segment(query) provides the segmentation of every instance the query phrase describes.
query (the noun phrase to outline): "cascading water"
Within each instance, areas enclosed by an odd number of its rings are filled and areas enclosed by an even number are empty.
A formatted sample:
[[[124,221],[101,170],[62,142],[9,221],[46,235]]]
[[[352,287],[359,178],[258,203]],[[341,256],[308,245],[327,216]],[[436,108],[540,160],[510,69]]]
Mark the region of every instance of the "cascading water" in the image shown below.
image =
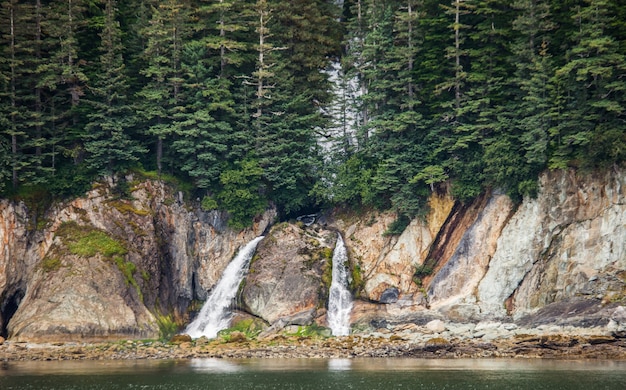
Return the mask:
[[[347,252],[344,241],[339,233],[337,241],[333,254],[332,275],[332,280],[329,295],[327,318],[328,325],[331,331],[334,336],[345,336],[350,334],[350,314],[353,306],[351,293],[348,289],[348,270],[346,263],[348,259]]]
[[[185,333],[194,338],[198,338],[204,336],[208,338],[215,338],[220,330],[227,328],[230,322],[232,315],[229,309],[233,300],[237,293],[240,284],[248,269],[249,263],[255,251],[258,244],[263,238],[262,236],[256,238],[244,246],[226,268],[221,278],[206,301],[196,319],[186,328]]]

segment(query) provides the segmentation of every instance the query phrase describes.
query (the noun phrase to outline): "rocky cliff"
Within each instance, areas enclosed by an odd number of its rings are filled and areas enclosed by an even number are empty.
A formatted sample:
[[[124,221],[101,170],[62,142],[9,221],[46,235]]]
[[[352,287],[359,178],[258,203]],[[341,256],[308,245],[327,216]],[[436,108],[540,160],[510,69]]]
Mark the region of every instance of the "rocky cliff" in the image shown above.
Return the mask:
[[[182,195],[160,182],[137,179],[131,176],[124,179],[130,188],[124,197],[116,191],[119,184],[111,181],[98,183],[85,196],[66,203],[56,204],[43,215],[36,216],[22,203],[0,201],[0,332],[14,340],[44,341],[53,340],[91,340],[130,338],[154,338],[159,336],[159,326],[189,321],[188,309],[194,300],[203,300],[240,245],[261,234],[274,219],[276,213],[268,212],[249,229],[239,232],[228,229],[225,216],[215,212],[203,212],[182,203]]]
[[[626,172],[616,168],[601,174],[578,174],[572,171],[552,171],[541,176],[539,194],[518,204],[496,191],[464,204],[444,195],[432,194],[428,216],[413,220],[399,237],[384,234],[396,217],[390,213],[333,211],[319,217],[314,224],[280,223],[268,230],[276,215],[268,211],[252,228],[237,233],[226,226],[223,214],[201,211],[183,203],[181,196],[159,182],[127,178],[131,188],[127,197],[116,196],[114,182],[97,184],[85,197],[54,206],[35,224],[27,206],[6,201],[0,202],[0,330],[14,340],[105,339],[158,336],[158,324],[166,318],[186,323],[192,303],[204,300],[238,247],[267,230],[266,238],[260,243],[236,302],[241,310],[265,323],[273,331],[289,325],[324,324],[332,255],[338,232],[342,235],[349,252],[353,289],[356,299],[351,319],[354,332],[397,331],[440,333],[453,324],[470,324],[474,335],[490,327],[506,330],[521,326],[532,328],[550,325],[626,331]]]
[[[549,172],[541,176],[539,195],[516,205],[506,196],[495,192],[464,205],[436,195],[431,198],[431,212],[425,220],[414,220],[400,237],[385,237],[381,234],[390,220],[384,215],[353,220],[339,218],[333,223],[346,235],[353,262],[364,274],[361,295],[371,308],[354,312],[354,323],[372,323],[373,317],[383,322],[406,321],[412,311],[414,323],[440,318],[454,322],[514,321],[528,325],[552,324],[590,327],[608,325],[615,310],[626,301],[626,177],[624,170],[616,169],[602,174],[577,174],[572,171]],[[381,302],[382,292],[397,289],[398,300],[382,307],[371,302]]]

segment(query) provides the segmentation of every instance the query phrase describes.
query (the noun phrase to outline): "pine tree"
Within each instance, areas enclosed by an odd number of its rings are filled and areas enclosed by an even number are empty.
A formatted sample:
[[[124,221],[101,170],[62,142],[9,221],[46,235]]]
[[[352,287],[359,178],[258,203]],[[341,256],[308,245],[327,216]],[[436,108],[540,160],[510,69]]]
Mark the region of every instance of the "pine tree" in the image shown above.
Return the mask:
[[[607,0],[586,0],[573,9],[571,17],[576,23],[577,29],[573,31],[573,43],[567,54],[567,62],[556,71],[557,99],[556,125],[551,128],[551,138],[555,150],[550,161],[551,168],[561,168],[573,160],[573,164],[593,165],[599,163],[610,163],[624,159],[626,150],[626,139],[622,125],[625,109],[624,94],[626,90],[623,78],[626,73],[626,56],[620,50],[618,42],[605,31],[612,23],[611,2]]]
[[[23,168],[23,157],[19,151],[20,144],[17,139],[23,138],[25,134],[20,128],[20,115],[18,105],[17,87],[18,79],[18,70],[23,64],[18,56],[17,37],[17,16],[18,12],[17,7],[17,1],[13,0],[2,4],[2,13],[3,27],[2,36],[4,52],[3,55],[1,80],[3,85],[1,107],[0,105],[4,132],[7,140],[10,145],[10,153],[11,181],[13,189],[17,188],[19,181],[19,173]]]
[[[203,189],[214,189],[218,187],[221,172],[226,167],[228,146],[231,142],[230,138],[233,131],[231,124],[234,117],[234,101],[231,94],[231,84],[228,79],[212,75],[208,67],[208,57],[206,47],[203,42],[191,42],[184,47],[181,65],[185,81],[182,85],[183,98],[181,102],[185,108],[174,115],[177,138],[172,145],[182,162],[181,170],[193,178],[196,186]]]
[[[82,126],[79,110],[79,105],[84,94],[88,78],[84,72],[86,61],[79,56],[79,45],[77,34],[84,26],[84,0],[65,0],[52,3],[47,16],[45,28],[51,38],[58,42],[58,46],[52,49],[46,71],[45,84],[49,89],[56,89],[59,100],[55,105],[55,116],[63,120],[62,149],[64,154],[70,156],[75,164],[81,163],[84,157]]]
[[[85,137],[86,163],[88,168],[93,170],[100,174],[111,174],[118,170],[134,165],[145,150],[129,134],[134,124],[134,118],[132,109],[127,100],[128,83],[125,67],[122,56],[121,33],[117,17],[117,5],[115,0],[106,0],[104,12],[104,25],[101,34],[101,55],[99,65],[100,72],[98,72],[91,89],[93,96],[90,102],[95,108],[88,116],[89,122],[86,126],[87,133]]]
[[[510,59],[515,65],[515,76],[511,79],[514,92],[507,109],[509,113],[511,133],[508,142],[511,150],[516,152],[516,158],[508,157],[509,166],[517,166],[514,172],[503,171],[503,176],[519,181],[517,190],[518,194],[532,193],[536,191],[536,179],[539,172],[545,168],[548,156],[548,134],[551,123],[550,119],[552,86],[550,80],[554,72],[552,55],[550,54],[551,40],[551,33],[555,28],[548,2],[543,0],[518,0],[511,5],[518,12],[512,23],[513,32],[516,32],[511,48],[512,53]],[[495,154],[493,158],[502,160],[502,156]]]
[[[143,32],[147,39],[143,57],[147,65],[140,72],[147,80],[146,84],[137,95],[142,101],[138,110],[146,122],[146,134],[156,138],[155,150],[157,171],[160,176],[163,170],[164,148],[164,143],[171,142],[176,129],[174,115],[180,111],[181,98],[180,94],[183,81],[181,67],[182,43],[186,34],[187,10],[176,0],[170,0],[152,9],[152,14],[149,26]]]

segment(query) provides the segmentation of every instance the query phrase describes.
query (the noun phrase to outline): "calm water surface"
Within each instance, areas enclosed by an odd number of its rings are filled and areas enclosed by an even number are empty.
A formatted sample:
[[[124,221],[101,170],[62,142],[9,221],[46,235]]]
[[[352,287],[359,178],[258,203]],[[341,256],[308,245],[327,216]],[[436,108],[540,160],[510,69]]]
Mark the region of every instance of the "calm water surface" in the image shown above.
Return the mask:
[[[375,359],[274,359],[242,360],[197,359],[181,361],[115,361],[3,363],[0,367],[0,390],[69,389],[111,390],[116,389],[161,389],[165,390],[200,389],[218,389],[233,390],[256,389],[356,389],[360,390],[383,389],[578,389],[590,390],[603,389],[611,390],[626,389],[626,362],[606,361],[472,360]]]

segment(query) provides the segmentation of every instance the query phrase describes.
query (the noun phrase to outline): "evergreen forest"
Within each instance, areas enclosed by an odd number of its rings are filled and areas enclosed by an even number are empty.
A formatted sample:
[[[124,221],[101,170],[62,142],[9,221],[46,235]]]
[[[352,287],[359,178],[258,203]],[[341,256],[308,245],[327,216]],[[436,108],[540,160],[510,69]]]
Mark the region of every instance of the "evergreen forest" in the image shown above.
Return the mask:
[[[538,174],[546,169],[607,169],[626,160],[626,2],[619,0],[7,0],[0,1],[0,194],[4,197],[37,196],[57,199],[81,194],[102,177],[130,171],[179,183],[191,199],[199,199],[205,210],[218,209],[230,212],[232,227],[243,227],[270,205],[276,205],[283,218],[334,205],[396,210],[399,226],[425,211],[427,197],[434,191],[449,191],[457,200],[469,200],[489,189],[504,191],[515,199],[536,194]]]

